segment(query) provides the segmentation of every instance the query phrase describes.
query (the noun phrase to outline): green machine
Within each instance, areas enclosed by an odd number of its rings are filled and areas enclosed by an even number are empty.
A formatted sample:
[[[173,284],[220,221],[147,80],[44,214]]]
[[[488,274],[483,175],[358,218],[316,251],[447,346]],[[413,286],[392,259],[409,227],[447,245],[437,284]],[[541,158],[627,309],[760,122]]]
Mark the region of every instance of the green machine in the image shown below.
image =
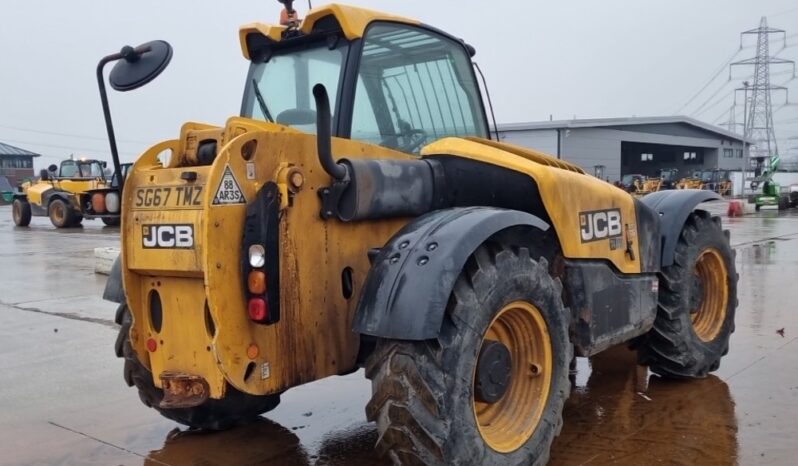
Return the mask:
[[[783,210],[790,206],[789,194],[782,193],[781,186],[773,180],[773,174],[777,171],[781,161],[779,155],[775,155],[771,157],[769,165],[763,174],[751,181],[751,188],[756,189],[761,183],[762,189],[762,193],[754,196],[755,209],[758,211],[763,208],[775,208],[779,210]]]

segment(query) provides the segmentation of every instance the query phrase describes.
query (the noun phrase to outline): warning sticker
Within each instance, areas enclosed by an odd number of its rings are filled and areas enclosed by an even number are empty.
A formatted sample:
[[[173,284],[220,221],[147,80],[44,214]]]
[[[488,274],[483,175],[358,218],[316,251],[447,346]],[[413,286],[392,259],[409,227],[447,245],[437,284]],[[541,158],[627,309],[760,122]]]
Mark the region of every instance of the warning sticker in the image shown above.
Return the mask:
[[[214,196],[212,204],[215,205],[223,205],[246,204],[246,200],[242,191],[229,166],[226,166],[224,173],[219,186]]]

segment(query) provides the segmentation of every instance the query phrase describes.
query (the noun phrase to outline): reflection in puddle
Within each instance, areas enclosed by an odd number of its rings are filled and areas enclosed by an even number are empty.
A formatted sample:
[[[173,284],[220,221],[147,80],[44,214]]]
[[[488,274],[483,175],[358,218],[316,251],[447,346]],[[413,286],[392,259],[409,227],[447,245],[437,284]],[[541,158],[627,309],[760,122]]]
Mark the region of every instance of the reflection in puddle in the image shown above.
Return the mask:
[[[619,346],[588,360],[580,358],[573,378],[574,388],[566,405],[563,430],[552,451],[551,465],[596,464],[621,464],[636,465],[663,462],[671,464],[736,464],[738,446],[735,407],[726,384],[715,376],[693,381],[669,381],[649,374],[646,368],[637,365],[635,353]],[[292,431],[264,417],[256,422],[220,433],[174,431],[168,435],[162,448],[151,453],[145,464],[244,465],[275,465],[374,466],[391,464],[387,459],[378,459],[373,449],[377,436],[374,425],[363,423],[327,433],[316,443],[303,445]]]
[[[742,257],[745,263],[760,265],[766,265],[771,263],[776,253],[776,240],[770,240],[765,242],[752,244],[751,246],[739,249],[738,250]]]
[[[169,433],[162,448],[151,452],[144,464],[150,466],[167,464],[174,465],[241,465],[268,464],[292,466],[302,466],[311,464],[297,437],[289,430],[265,418],[259,418],[253,422],[224,432],[206,432],[176,429]]]
[[[618,347],[590,359],[592,371],[585,384],[576,386],[566,405],[563,431],[555,443],[550,464],[565,465],[586,463],[595,464],[626,464],[633,465],[666,462],[672,464],[736,464],[737,448],[737,423],[734,407],[727,385],[715,376],[689,381],[670,381],[649,374],[647,368],[636,365],[636,354],[623,347]]]

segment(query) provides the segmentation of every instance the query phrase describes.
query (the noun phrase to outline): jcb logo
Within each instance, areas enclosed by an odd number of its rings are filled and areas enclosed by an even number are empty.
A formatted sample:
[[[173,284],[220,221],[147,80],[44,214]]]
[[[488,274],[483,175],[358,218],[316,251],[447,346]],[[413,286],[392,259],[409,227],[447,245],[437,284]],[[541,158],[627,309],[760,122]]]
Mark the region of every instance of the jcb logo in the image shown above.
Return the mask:
[[[581,238],[582,243],[622,236],[622,223],[620,209],[612,209],[610,210],[604,210],[579,213],[580,220]]]
[[[142,225],[142,240],[144,248],[168,248],[189,249],[194,247],[194,236],[193,225]]]

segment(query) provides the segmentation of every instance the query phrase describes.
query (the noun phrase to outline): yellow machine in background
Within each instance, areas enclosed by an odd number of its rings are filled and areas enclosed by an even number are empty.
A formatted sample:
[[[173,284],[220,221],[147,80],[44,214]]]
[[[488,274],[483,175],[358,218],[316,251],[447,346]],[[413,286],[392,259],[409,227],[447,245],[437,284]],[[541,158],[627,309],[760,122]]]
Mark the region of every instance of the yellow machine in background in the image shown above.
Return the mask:
[[[678,189],[703,189],[704,182],[703,175],[706,171],[702,171],[694,171],[690,176],[680,179],[676,187]]]
[[[142,400],[170,419],[198,428],[221,429],[275,408],[283,391],[315,380],[364,368],[374,390],[365,414],[379,429],[377,449],[400,464],[544,464],[561,424],[563,406],[570,390],[569,368],[573,355],[588,356],[636,338],[640,361],[662,376],[701,377],[716,369],[727,348],[736,304],[736,275],[732,251],[718,221],[695,206],[718,196],[704,191],[668,191],[638,199],[567,162],[493,139],[471,59],[476,51],[460,39],[411,19],[337,4],[315,8],[301,21],[287,0],[283,25],[249,24],[238,33],[244,57],[250,61],[241,114],[218,126],[186,122],[177,138],[156,144],[139,157],[122,182],[122,254],[109,280],[105,298],[120,303],[115,320],[121,325],[115,351],[124,361],[124,380],[137,388]],[[98,69],[109,136],[113,134],[102,72],[104,64],[116,62],[108,80],[115,90],[129,91],[147,83],[167,66],[172,48],[159,40],[103,58]],[[668,287],[658,285],[661,275],[668,276]],[[115,166],[120,164],[111,139]]]
[[[22,183],[21,192],[14,194],[12,210],[13,220],[17,226],[28,226],[32,216],[48,216],[55,227],[60,228],[75,227],[80,225],[85,215],[84,205],[87,201],[86,194],[92,190],[102,189],[110,185],[105,175],[105,162],[87,159],[68,159],[61,162],[60,166],[51,165],[47,170],[42,170],[39,181]],[[117,201],[115,217],[101,217],[107,225],[118,224],[119,205]]]
[[[677,183],[676,178],[678,175],[678,169],[662,169],[659,176],[657,177],[646,178],[641,184],[639,183],[635,185],[637,189],[634,193],[642,195],[665,190],[675,189]]]
[[[677,189],[704,189],[713,191],[723,196],[727,196],[731,194],[732,186],[732,182],[729,174],[729,170],[715,169],[699,171],[693,172],[692,176],[683,178],[677,184]]]

